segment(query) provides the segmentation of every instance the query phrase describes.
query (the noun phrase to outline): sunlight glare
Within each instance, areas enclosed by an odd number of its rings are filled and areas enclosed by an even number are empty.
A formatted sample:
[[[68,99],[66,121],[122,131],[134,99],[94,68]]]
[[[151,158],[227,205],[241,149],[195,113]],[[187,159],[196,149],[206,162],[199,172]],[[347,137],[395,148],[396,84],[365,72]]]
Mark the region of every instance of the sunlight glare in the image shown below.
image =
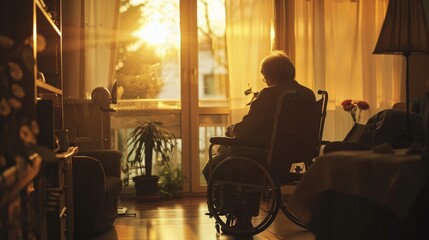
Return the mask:
[[[147,42],[148,44],[153,45],[161,45],[166,42],[168,34],[167,27],[167,26],[161,22],[155,21],[151,21],[145,25],[140,29],[133,34],[134,35]]]

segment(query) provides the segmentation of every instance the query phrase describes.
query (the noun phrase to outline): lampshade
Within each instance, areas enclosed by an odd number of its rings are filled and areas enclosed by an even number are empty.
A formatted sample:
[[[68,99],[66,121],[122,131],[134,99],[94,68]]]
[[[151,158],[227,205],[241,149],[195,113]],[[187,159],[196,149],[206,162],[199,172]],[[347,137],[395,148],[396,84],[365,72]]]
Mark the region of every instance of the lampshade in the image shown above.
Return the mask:
[[[399,54],[406,55],[422,53],[429,53],[429,32],[422,1],[420,0],[390,0],[385,18],[376,47],[373,53],[376,54]]]

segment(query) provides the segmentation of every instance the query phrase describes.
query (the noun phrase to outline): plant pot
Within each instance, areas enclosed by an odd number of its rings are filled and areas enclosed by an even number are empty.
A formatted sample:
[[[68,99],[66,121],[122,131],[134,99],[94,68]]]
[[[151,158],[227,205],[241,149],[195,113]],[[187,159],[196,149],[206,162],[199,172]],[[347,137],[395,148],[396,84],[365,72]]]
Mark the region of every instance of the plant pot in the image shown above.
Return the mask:
[[[139,176],[133,177],[133,180],[135,184],[136,196],[137,198],[141,198],[148,197],[152,200],[158,196],[160,196],[158,184],[159,178],[159,176],[153,175],[151,176]]]

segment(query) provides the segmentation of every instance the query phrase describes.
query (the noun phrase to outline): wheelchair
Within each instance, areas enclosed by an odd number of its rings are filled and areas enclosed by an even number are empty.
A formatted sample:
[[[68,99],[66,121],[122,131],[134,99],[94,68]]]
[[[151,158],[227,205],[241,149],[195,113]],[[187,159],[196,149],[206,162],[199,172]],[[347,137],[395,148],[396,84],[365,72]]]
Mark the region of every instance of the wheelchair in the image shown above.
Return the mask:
[[[210,172],[207,188],[208,215],[215,219],[217,232],[228,232],[234,235],[255,235],[265,230],[275,219],[280,209],[293,222],[301,227],[306,228],[305,224],[288,210],[287,203],[282,197],[281,186],[286,185],[295,185],[315,158],[319,155],[328,99],[327,91],[318,90],[321,97],[317,102],[302,102],[294,101],[289,97],[295,92],[287,91],[281,95],[277,107],[271,142],[269,148],[261,148],[239,139],[224,137],[214,137],[210,139],[209,156],[211,162],[215,146],[229,146],[237,151],[216,165]],[[245,226],[239,225],[238,220],[243,217],[251,221]]]

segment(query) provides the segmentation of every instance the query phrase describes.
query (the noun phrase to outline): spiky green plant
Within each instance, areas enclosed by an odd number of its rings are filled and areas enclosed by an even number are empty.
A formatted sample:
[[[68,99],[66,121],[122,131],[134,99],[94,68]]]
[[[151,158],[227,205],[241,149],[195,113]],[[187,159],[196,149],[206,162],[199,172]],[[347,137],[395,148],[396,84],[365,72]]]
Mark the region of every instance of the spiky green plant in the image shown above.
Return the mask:
[[[152,176],[152,166],[153,152],[157,158],[161,157],[162,165],[169,161],[176,145],[176,139],[173,133],[163,128],[162,123],[157,121],[151,121],[143,122],[137,121],[138,125],[130,134],[126,140],[126,147],[129,151],[127,156],[127,160],[130,165],[137,168],[141,175]]]

